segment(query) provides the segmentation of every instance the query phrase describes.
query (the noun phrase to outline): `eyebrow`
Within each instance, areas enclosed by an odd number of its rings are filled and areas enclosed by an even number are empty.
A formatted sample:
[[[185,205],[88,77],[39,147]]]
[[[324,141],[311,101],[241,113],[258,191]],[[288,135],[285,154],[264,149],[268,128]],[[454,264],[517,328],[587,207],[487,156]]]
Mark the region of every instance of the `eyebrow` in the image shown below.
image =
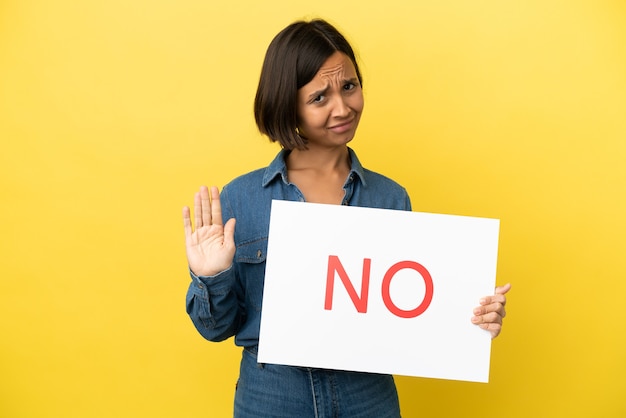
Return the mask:
[[[329,87],[328,83],[323,89],[315,91],[308,96],[308,100],[314,99],[315,98],[326,93],[329,88]],[[359,84],[357,76],[352,78],[343,80],[343,84],[350,83],[357,85]]]

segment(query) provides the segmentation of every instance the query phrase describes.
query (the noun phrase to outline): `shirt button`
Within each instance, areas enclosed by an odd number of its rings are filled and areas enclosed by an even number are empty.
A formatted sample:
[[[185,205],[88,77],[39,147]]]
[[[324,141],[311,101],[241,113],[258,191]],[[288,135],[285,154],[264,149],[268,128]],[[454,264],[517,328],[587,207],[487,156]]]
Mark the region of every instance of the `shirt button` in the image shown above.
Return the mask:
[[[261,258],[262,254],[262,252],[263,251],[259,250],[257,252],[257,258]]]

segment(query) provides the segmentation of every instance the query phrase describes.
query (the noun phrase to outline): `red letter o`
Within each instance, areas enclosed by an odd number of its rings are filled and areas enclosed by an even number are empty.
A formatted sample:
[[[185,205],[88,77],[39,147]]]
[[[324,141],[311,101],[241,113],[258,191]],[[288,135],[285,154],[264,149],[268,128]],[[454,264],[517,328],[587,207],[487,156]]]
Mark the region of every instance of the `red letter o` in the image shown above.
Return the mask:
[[[382,286],[382,297],[386,307],[390,312],[399,317],[406,318],[413,318],[418,316],[424,312],[429,306],[432,300],[434,288],[432,278],[427,269],[419,263],[411,261],[402,261],[393,265],[386,273],[383,279]],[[412,310],[404,310],[397,307],[392,301],[390,295],[390,283],[395,274],[402,269],[412,269],[418,272],[424,280],[425,286],[425,292],[424,299],[418,307]]]

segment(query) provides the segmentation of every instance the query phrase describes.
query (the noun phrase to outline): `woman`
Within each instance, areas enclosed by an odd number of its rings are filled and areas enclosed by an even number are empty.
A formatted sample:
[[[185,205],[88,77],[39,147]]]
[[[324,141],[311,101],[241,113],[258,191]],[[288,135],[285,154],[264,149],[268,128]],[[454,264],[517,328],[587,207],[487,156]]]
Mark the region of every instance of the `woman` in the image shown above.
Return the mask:
[[[235,417],[397,417],[401,415],[393,377],[386,375],[263,364],[256,362],[271,200],[275,199],[405,210],[411,210],[410,200],[404,188],[388,178],[363,168],[353,150],[347,146],[355,134],[363,108],[362,80],[353,50],[345,39],[334,27],[322,20],[295,22],[279,33],[270,44],[265,58],[255,101],[255,118],[261,132],[280,144],[282,149],[268,167],[241,176],[224,187],[220,195],[217,188],[201,187],[194,200],[195,231],[192,227],[189,207],[183,209],[187,254],[192,281],[187,294],[187,311],[199,332],[210,341],[220,341],[235,335],[235,343],[244,348],[235,400]],[[483,298],[471,321],[495,336],[500,332],[508,286],[496,289],[495,295]]]

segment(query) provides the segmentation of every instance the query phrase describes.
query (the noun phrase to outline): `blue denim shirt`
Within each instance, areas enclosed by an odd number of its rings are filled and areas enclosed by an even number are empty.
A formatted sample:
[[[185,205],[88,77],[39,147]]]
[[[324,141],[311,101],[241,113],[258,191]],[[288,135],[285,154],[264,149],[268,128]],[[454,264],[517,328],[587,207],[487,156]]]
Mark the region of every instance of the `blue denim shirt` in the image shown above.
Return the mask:
[[[192,281],[188,289],[186,301],[187,311],[200,334],[210,341],[222,341],[234,335],[236,346],[253,347],[258,344],[271,204],[271,200],[305,201],[304,196],[296,186],[288,181],[285,159],[289,151],[282,150],[268,167],[254,171],[236,178],[222,189],[220,198],[224,223],[233,216],[237,220],[235,235],[236,250],[233,264],[226,270],[214,276],[197,276],[191,272]],[[353,150],[349,149],[351,161],[351,171],[343,186],[345,193],[342,205],[402,210],[411,211],[410,199],[405,189],[389,178],[363,168]]]

